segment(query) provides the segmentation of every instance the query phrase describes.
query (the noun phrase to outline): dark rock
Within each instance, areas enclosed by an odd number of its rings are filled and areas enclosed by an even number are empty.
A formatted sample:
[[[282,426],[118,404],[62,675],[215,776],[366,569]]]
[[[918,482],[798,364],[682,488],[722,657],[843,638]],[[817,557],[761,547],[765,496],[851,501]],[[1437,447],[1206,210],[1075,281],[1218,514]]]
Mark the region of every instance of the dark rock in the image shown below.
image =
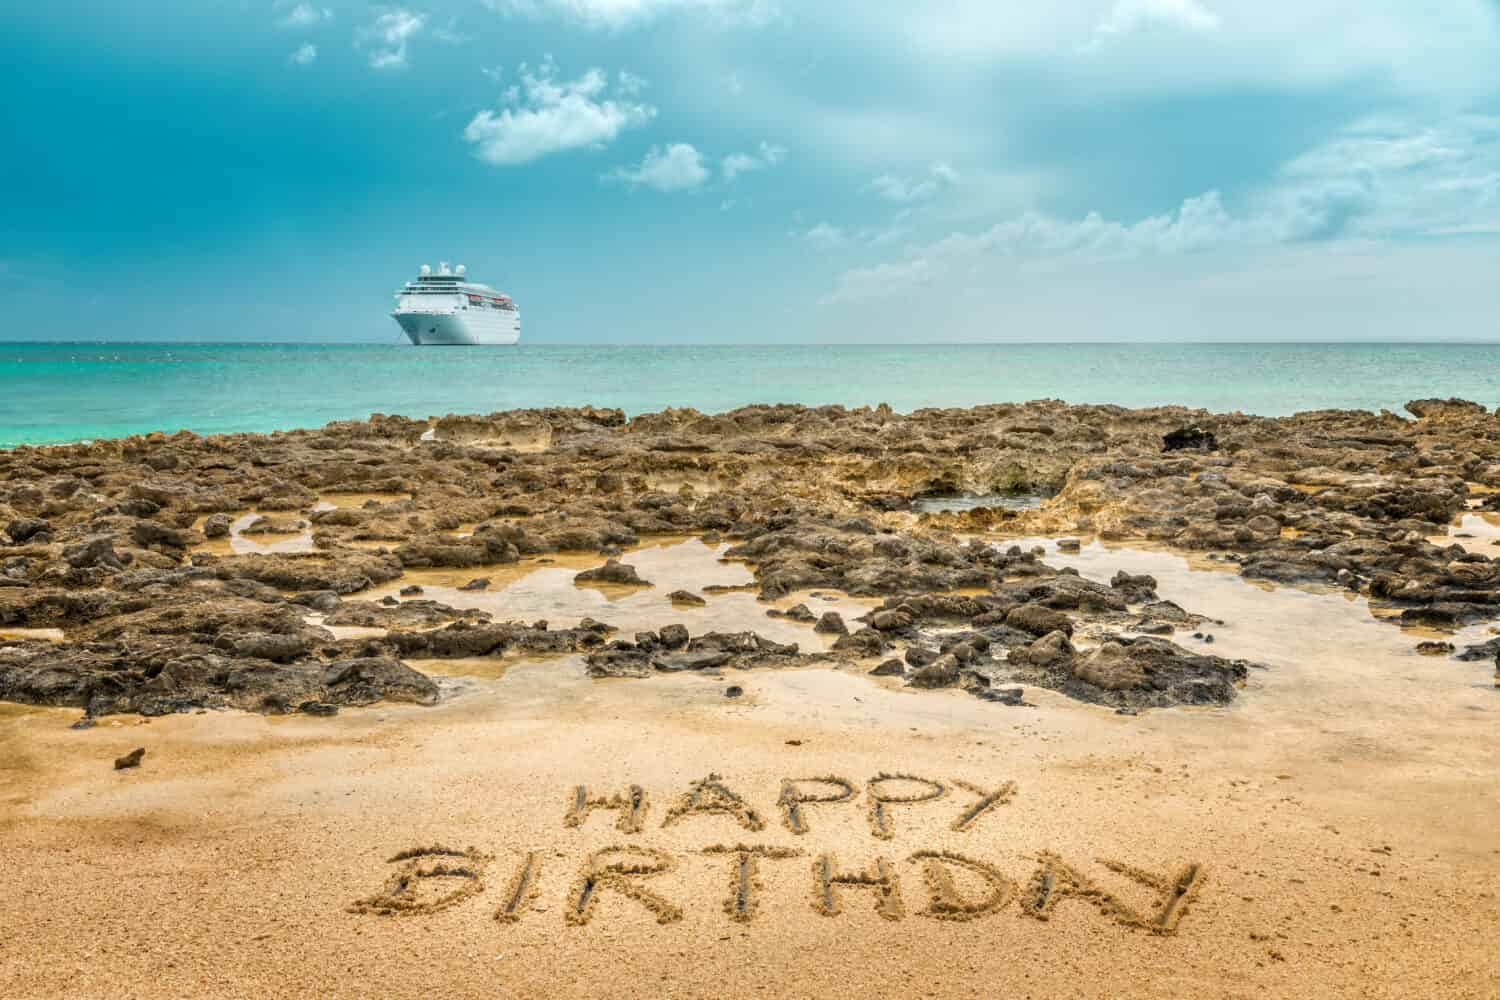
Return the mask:
[[[150,500],[142,498],[133,498],[122,501],[118,506],[119,512],[133,517],[142,518],[153,517],[163,509],[160,505]]]
[[[853,655],[859,658],[876,656],[885,650],[886,644],[878,631],[865,627],[852,634],[844,635],[833,644],[833,650]]]
[[[1011,627],[1038,637],[1043,636],[1051,632],[1060,631],[1071,637],[1074,628],[1069,616],[1057,610],[1035,603],[1029,603],[1018,606],[1007,613],[1004,623]]]
[[[1008,662],[1023,663],[1043,667],[1061,667],[1070,664],[1076,652],[1067,635],[1059,629],[1037,639],[1027,646],[1010,651]]]
[[[742,687],[738,685],[731,685],[725,689],[724,693],[726,698],[735,699],[741,697],[744,693]]]
[[[874,612],[868,619],[870,626],[881,632],[896,631],[901,631],[911,627],[914,620],[913,616],[905,611],[897,609],[888,609]]]
[[[1216,451],[1218,446],[1215,434],[1195,425],[1177,429],[1165,434],[1162,439],[1162,451],[1193,450],[1208,452]]]
[[[300,713],[321,717],[332,716],[338,714],[338,705],[314,700],[303,701],[297,708]]]
[[[241,657],[263,659],[275,662],[288,662],[300,658],[308,652],[307,642],[301,637],[296,635],[256,634],[232,641],[234,654]]]
[[[689,643],[689,631],[683,624],[671,624],[663,627],[659,630],[659,641],[664,648],[671,650],[684,648]]]
[[[940,651],[926,647],[914,645],[908,647],[904,655],[905,662],[915,668],[924,666],[933,662],[941,655]]]
[[[594,582],[620,585],[651,586],[649,582],[640,578],[634,566],[622,563],[615,559],[608,559],[604,565],[578,573],[574,578],[575,583],[587,583]]]
[[[1500,636],[1478,644],[1469,645],[1455,656],[1457,660],[1468,662],[1485,661],[1495,661],[1500,662]]]
[[[233,521],[229,515],[221,513],[211,515],[204,520],[201,530],[204,536],[208,538],[221,538],[230,534]]]
[[[223,581],[223,589],[227,593],[268,604],[280,604],[285,600],[279,591],[256,581],[245,579],[232,579]]]
[[[471,580],[456,589],[463,591],[482,591],[487,590],[490,585],[490,578],[484,577],[480,577]]]
[[[6,530],[12,542],[19,544],[25,543],[34,539],[38,536],[50,532],[50,523],[42,518],[20,517],[12,520],[8,525]]]
[[[145,747],[135,749],[123,756],[114,760],[114,769],[119,770],[134,768],[139,766],[146,752]]]
[[[707,602],[703,597],[686,590],[677,590],[668,595],[668,599],[675,605],[696,606],[705,606]]]
[[[906,673],[905,666],[901,660],[893,658],[884,661],[869,671],[872,676],[902,676]]]
[[[438,688],[431,679],[395,659],[387,657],[366,657],[335,661],[324,667],[321,680],[328,693],[324,699],[343,705],[369,705],[381,700],[404,701],[427,705],[435,704],[438,699]]]
[[[1157,583],[1155,578],[1147,574],[1133,575],[1120,570],[1111,578],[1110,587],[1121,594],[1129,604],[1141,604],[1157,601],[1156,587]]]
[[[951,654],[944,654],[929,664],[913,670],[908,679],[909,684],[916,687],[927,688],[934,688],[950,686],[956,683],[959,677],[959,660]]]
[[[1411,401],[1406,403],[1404,408],[1419,419],[1425,420],[1434,418],[1443,419],[1455,417],[1466,418],[1485,416],[1487,410],[1483,405],[1470,401],[1457,398],[1441,399],[1431,398]]]
[[[849,634],[848,629],[839,613],[832,611],[827,611],[817,620],[813,630],[818,633],[845,636]]]
[[[63,558],[68,564],[76,569],[97,567],[112,570],[123,570],[124,566],[116,553],[110,535],[96,535],[88,538],[82,542],[67,546],[63,549]]]
[[[137,520],[131,527],[131,540],[137,545],[143,548],[156,546],[177,549],[185,549],[196,541],[193,534],[176,529],[152,520]]]
[[[327,613],[337,608],[340,602],[339,595],[331,590],[320,590],[301,593],[295,595],[289,599],[291,603],[307,607],[315,611]]]
[[[983,700],[1013,707],[1035,707],[1024,701],[1024,689],[1020,687],[995,687],[991,686],[977,689],[971,691],[975,696]]]
[[[1195,618],[1180,606],[1173,602],[1164,600],[1151,602],[1141,609],[1149,619],[1177,624],[1190,624]],[[1156,581],[1152,580],[1152,586],[1154,586]],[[1198,621],[1204,620],[1198,617]]]

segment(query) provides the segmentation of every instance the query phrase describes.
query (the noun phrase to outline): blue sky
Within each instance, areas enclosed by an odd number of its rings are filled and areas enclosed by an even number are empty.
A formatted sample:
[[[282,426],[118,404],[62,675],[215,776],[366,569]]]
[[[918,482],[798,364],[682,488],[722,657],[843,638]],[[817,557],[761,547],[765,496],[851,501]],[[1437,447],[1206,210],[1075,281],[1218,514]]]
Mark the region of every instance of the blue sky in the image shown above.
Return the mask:
[[[204,0],[191,4],[78,1],[13,6],[0,39],[6,155],[0,158],[0,289],[11,303],[6,339],[397,340],[389,296],[423,262],[453,261],[517,296],[528,343],[659,343],[1330,339],[1497,339],[1500,331],[1500,7],[1496,1],[1081,0],[1048,4],[939,0],[924,3],[770,0],[442,0],[382,5],[331,0]]]

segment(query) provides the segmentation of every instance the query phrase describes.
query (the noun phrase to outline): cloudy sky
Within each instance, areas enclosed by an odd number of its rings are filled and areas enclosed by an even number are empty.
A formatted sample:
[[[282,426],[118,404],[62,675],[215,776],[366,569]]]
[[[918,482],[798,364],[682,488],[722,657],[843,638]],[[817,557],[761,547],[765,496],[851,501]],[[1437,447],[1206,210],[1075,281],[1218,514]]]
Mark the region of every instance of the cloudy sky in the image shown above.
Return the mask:
[[[999,0],[442,0],[404,5],[292,0],[81,1],[13,7],[0,40],[0,111],[9,148],[0,160],[0,289],[10,301],[8,339],[397,340],[390,295],[422,262],[455,261],[519,299],[528,343],[657,343],[1333,339],[1495,339],[1500,336],[1500,6],[1498,0],[1062,0],[1049,4]]]

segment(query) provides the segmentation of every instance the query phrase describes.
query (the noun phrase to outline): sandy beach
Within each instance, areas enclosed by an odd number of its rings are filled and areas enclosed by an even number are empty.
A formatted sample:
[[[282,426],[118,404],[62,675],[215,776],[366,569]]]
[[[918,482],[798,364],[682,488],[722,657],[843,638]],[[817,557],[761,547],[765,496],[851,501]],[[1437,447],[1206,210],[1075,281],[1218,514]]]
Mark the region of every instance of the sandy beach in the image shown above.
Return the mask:
[[[1500,454],[1482,409],[1413,405],[1413,419],[1341,411],[1287,419],[1033,404],[902,416],[866,410],[653,414],[630,422],[578,411],[334,427],[291,435],[145,439],[6,453],[7,584],[0,593],[0,994],[8,996],[644,996],[1491,997],[1499,975],[1500,869],[1495,615],[1500,589],[1490,552]],[[1033,498],[917,514],[914,497]],[[111,766],[139,746],[139,766]]]

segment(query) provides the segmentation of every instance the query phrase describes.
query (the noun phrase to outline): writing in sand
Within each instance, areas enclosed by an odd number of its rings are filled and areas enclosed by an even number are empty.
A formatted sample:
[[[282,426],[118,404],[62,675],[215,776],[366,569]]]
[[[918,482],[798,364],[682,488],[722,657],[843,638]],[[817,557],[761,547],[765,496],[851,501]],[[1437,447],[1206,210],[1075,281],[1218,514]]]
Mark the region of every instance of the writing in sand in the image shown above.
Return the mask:
[[[1026,855],[1032,864],[1024,883],[986,860],[947,847],[875,854],[853,863],[829,850],[805,849],[799,844],[719,843],[676,853],[634,840],[587,852],[569,868],[563,910],[566,924],[584,927],[596,918],[603,897],[614,895],[631,904],[610,913],[642,915],[668,925],[684,918],[683,905],[651,884],[691,859],[722,872],[721,908],[730,920],[750,924],[763,910],[762,866],[797,861],[810,866],[807,882],[812,910],[835,918],[856,893],[862,893],[881,917],[895,921],[908,914],[901,874],[914,869],[921,878],[919,917],[966,922],[999,914],[1016,901],[1021,916],[1046,921],[1068,900],[1086,904],[1116,925],[1166,935],[1175,933],[1205,878],[1203,865],[1191,861],[1166,874],[1101,857],[1096,863],[1140,888],[1148,903],[1129,902],[1100,886],[1080,865],[1042,848]],[[782,779],[775,803],[782,827],[796,839],[812,835],[818,810],[861,805],[871,838],[887,843],[896,839],[902,812],[961,795],[946,830],[967,835],[1018,794],[1014,781],[994,785],[881,772],[860,785],[840,775]],[[477,849],[432,845],[402,849],[387,860],[394,867],[379,890],[347,907],[351,913],[397,916],[431,914],[457,906],[485,892],[494,856]],[[715,773],[693,783],[670,803],[660,823],[648,828],[651,799],[639,784],[603,792],[580,784],[568,794],[563,828],[583,829],[594,813],[613,813],[615,831],[628,838],[710,816],[726,817],[750,834],[767,830],[766,816]],[[562,852],[522,849],[505,882],[492,915],[504,924],[525,918],[544,885],[543,855]]]

